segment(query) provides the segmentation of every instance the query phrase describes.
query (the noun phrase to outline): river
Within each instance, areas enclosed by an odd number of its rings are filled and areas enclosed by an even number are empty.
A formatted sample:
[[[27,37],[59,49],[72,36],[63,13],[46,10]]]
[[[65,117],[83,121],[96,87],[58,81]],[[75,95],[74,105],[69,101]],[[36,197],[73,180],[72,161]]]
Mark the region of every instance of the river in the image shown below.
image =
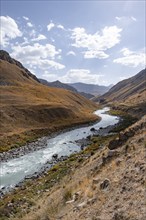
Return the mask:
[[[93,127],[97,130],[101,127],[107,127],[107,126],[116,124],[118,121],[118,117],[109,115],[106,113],[109,109],[110,108],[106,107],[101,110],[98,110],[93,113],[101,117],[101,120],[93,125],[88,126],[79,128],[60,134],[55,137],[51,138],[48,138],[46,147],[37,151],[32,152],[18,158],[12,159],[6,162],[2,162],[1,164],[0,173],[0,187],[1,189],[12,188],[17,184],[25,179],[25,177],[34,174],[34,173],[39,171],[46,163],[48,161],[52,159],[52,155],[57,154],[58,154],[59,157],[64,156],[68,156],[74,152],[78,152],[82,149],[81,148],[80,144],[77,144],[77,141],[83,138],[85,138],[89,135],[94,134],[89,130]]]

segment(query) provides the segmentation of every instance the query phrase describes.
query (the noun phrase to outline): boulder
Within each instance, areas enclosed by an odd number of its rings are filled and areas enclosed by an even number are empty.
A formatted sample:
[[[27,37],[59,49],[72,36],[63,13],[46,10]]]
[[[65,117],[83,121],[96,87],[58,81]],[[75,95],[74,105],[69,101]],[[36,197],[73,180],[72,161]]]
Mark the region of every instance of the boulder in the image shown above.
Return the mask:
[[[53,153],[52,158],[56,160],[57,158],[58,160],[58,154],[54,154]]]
[[[95,132],[96,130],[93,126],[90,130],[90,131]]]
[[[102,183],[101,181],[100,188],[102,190],[104,190],[108,188],[110,184],[110,180],[109,179],[105,179]]]

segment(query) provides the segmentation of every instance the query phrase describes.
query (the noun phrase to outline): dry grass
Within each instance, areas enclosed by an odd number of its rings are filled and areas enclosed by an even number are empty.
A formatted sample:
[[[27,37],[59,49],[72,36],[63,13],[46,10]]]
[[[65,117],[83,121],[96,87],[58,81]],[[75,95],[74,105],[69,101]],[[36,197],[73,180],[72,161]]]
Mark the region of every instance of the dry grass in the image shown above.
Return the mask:
[[[68,220],[73,219],[97,219],[97,217],[102,220],[109,220],[114,219],[113,216],[120,216],[119,219],[124,219],[128,220],[135,219],[143,220],[145,214],[144,189],[144,181],[143,170],[145,166],[144,159],[145,151],[142,139],[144,139],[144,130],[140,130],[134,137],[130,138],[127,143],[130,147],[129,148],[128,154],[125,155],[125,144],[118,151],[118,157],[114,157],[98,169],[99,162],[103,154],[106,155],[108,151],[107,148],[98,150],[95,155],[88,159],[88,163],[83,163],[69,175],[69,174],[61,181],[59,185],[54,186],[47,196],[38,203],[41,207],[39,211],[34,213],[33,211],[21,219],[26,220],[35,220],[40,218],[47,213],[47,215],[51,220],[58,219]],[[77,192],[80,192],[77,200],[70,204],[64,204],[63,200],[65,193],[69,191],[72,195]],[[100,190],[100,183],[106,179],[110,179],[110,187],[106,190]],[[93,184],[93,179],[98,179],[98,182]],[[52,213],[53,207],[57,211]],[[65,189],[61,187],[65,185]],[[83,206],[79,204],[84,204]],[[78,209],[78,205],[80,205]]]
[[[49,88],[37,82],[31,78],[27,78],[24,74],[22,70],[18,67],[5,61],[0,61],[0,76],[3,82],[11,83],[11,85],[5,86],[0,86],[1,91],[0,94],[0,104],[1,114],[0,121],[1,125],[0,130],[1,137],[0,141],[1,151],[10,149],[11,147],[15,147],[25,143],[45,134],[52,132],[57,131],[63,128],[82,123],[86,123],[90,121],[94,121],[96,118],[91,114],[97,107],[94,103],[79,95],[69,91],[63,89],[53,88]]]

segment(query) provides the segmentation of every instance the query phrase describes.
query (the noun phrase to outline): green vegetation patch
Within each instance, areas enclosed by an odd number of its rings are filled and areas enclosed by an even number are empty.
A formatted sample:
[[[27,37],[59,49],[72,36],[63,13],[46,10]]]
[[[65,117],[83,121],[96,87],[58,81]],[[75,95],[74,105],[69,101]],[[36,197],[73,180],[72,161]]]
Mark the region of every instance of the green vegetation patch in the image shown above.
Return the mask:
[[[111,109],[108,113],[111,115],[118,116],[121,118],[119,122],[116,127],[111,130],[110,132],[117,132],[117,133],[125,129],[133,124],[137,121],[137,118],[123,111],[119,110],[115,110]]]

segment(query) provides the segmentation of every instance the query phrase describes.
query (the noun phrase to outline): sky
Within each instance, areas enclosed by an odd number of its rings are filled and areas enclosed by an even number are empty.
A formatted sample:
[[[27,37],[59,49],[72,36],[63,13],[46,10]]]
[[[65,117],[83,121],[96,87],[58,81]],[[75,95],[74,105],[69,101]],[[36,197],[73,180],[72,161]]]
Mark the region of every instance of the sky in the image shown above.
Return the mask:
[[[18,60],[36,76],[50,81],[60,80],[61,82],[68,83],[80,82],[92,84],[106,85],[115,84],[119,81],[137,74],[140,70],[144,69],[146,64],[145,25],[146,15],[145,10],[146,2],[142,0],[135,0],[131,1],[125,0],[121,1],[117,0],[112,1],[108,0],[94,1],[80,1],[76,0],[72,1],[63,1],[24,0],[1,0],[1,14],[0,18],[1,40],[1,49],[6,50],[13,58]]]

